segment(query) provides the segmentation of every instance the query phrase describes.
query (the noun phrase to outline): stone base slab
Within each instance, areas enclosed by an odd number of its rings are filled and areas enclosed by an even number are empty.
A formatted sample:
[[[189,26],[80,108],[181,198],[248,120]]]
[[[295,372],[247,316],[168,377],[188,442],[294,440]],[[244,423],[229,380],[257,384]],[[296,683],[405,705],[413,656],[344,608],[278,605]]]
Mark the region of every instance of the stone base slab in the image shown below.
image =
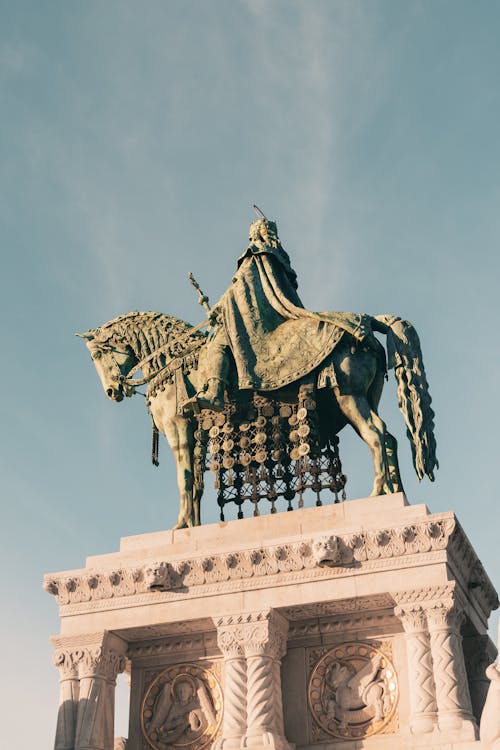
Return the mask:
[[[486,633],[489,614],[498,604],[498,597],[454,513],[431,514],[425,505],[409,505],[402,493],[176,531],[140,535],[122,539],[119,552],[89,557],[85,568],[45,576],[45,588],[55,596],[60,607],[61,633],[53,639],[61,678],[64,714],[88,676],[109,686],[119,670],[126,668],[131,674],[131,694],[129,750],[162,750],[174,730],[173,716],[188,716],[184,734],[186,750],[289,749],[330,750],[437,748],[478,748],[477,725],[486,693],[484,671],[495,651]],[[110,750],[98,737],[88,750]],[[111,700],[108,688],[101,693]],[[71,750],[71,738],[63,738]]]

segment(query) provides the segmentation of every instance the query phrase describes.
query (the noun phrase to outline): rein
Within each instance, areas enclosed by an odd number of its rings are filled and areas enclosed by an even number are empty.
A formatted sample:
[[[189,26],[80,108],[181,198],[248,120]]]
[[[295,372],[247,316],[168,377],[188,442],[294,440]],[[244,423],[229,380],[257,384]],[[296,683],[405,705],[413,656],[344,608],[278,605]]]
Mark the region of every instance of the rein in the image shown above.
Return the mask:
[[[128,376],[124,378],[122,382],[128,386],[136,387],[147,383],[159,373],[153,373],[150,375],[141,379],[134,379],[134,375],[146,364],[162,353],[163,353],[176,344],[185,340],[204,327],[210,321],[206,319],[189,330],[182,335],[173,340],[168,342],[151,353],[132,368],[129,372]],[[170,366],[170,364],[164,367],[160,372]],[[175,360],[181,358],[176,356]],[[184,353],[181,357],[185,357]]]

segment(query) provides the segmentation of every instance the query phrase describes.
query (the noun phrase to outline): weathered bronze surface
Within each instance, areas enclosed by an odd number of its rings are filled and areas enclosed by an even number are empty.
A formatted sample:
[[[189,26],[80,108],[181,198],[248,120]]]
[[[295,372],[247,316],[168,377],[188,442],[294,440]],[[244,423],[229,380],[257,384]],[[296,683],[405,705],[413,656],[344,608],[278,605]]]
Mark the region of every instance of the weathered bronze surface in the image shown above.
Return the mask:
[[[250,243],[238,262],[232,285],[212,309],[193,277],[201,304],[209,311],[210,334],[163,313],[128,313],[83,334],[107,395],[116,402],[134,394],[137,384],[148,383],[147,402],[156,429],[166,436],[176,458],[180,505],[177,527],[200,524],[199,506],[203,488],[203,475],[207,465],[215,475],[222,519],[227,502],[235,502],[241,518],[244,501],[252,502],[257,515],[259,500],[267,499],[272,513],[277,499],[283,497],[291,510],[293,498],[311,488],[318,497],[321,490],[330,489],[337,499],[345,484],[337,448],[337,433],[349,422],[371,449],[374,468],[373,495],[401,491],[396,442],[377,412],[387,366],[396,370],[399,406],[405,418],[417,475],[431,477],[437,465],[431,403],[418,338],[413,325],[394,316],[331,312],[314,313],[306,310],[298,297],[296,275],[278,237],[276,224],[262,217],[250,226]],[[386,334],[388,361],[384,350],[373,332]],[[153,442],[153,461],[157,464],[157,445]],[[138,381],[132,377],[141,369],[143,377]]]

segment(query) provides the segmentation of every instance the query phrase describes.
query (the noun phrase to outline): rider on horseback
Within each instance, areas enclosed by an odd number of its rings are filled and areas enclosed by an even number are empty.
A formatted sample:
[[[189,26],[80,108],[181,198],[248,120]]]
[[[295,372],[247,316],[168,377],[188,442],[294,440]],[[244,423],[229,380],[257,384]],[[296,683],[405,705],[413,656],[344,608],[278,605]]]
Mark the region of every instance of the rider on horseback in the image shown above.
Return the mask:
[[[224,406],[224,392],[227,385],[230,366],[233,361],[236,367],[239,390],[272,391],[285,386],[310,372],[326,358],[346,330],[358,342],[376,348],[368,316],[351,313],[322,312],[314,313],[305,309],[297,293],[297,276],[279,239],[276,224],[263,216],[250,225],[249,244],[239,259],[232,284],[211,311],[210,318],[213,327],[200,368],[204,375],[205,387],[183,405],[186,412],[201,409],[223,410]]]

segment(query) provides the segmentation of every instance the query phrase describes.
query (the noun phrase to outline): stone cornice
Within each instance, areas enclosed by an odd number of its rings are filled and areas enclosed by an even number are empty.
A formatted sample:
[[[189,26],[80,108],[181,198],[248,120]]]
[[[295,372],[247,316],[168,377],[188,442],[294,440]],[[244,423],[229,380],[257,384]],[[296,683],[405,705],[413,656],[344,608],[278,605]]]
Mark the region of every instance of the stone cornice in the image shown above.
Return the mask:
[[[449,557],[458,579],[462,580],[464,587],[472,593],[471,599],[476,601],[481,612],[485,613],[486,617],[500,605],[498,595],[474,549],[459,522],[457,520],[448,548]]]
[[[55,596],[63,612],[84,611],[86,603],[89,610],[123,606],[115,600],[120,599],[129,606],[157,600],[160,592],[164,595],[169,592],[182,596],[208,595],[237,589],[258,588],[260,579],[268,578],[267,585],[286,585],[293,582],[300,571],[302,581],[347,576],[354,569],[359,572],[394,568],[420,564],[435,553],[445,551],[456,570],[457,577],[467,584],[480,608],[486,615],[499,604],[497,595],[473,549],[453,513],[441,513],[411,524],[348,533],[315,535],[302,540],[284,541],[278,544],[183,559],[175,558],[137,562],[133,565],[103,570],[86,569],[66,575],[45,576],[44,588]]]
[[[428,520],[409,525],[360,531],[355,533],[334,535],[316,535],[306,539],[239,551],[233,551],[187,559],[145,561],[129,567],[119,567],[105,571],[86,569],[67,575],[45,576],[44,589],[54,595],[60,605],[65,605],[135,596],[157,591],[189,591],[203,587],[272,576],[282,577],[294,572],[308,570],[317,572],[319,578],[343,575],[351,568],[361,569],[372,567],[366,563],[400,560],[404,566],[404,559],[446,549],[455,527],[455,520],[452,513],[432,515]]]

